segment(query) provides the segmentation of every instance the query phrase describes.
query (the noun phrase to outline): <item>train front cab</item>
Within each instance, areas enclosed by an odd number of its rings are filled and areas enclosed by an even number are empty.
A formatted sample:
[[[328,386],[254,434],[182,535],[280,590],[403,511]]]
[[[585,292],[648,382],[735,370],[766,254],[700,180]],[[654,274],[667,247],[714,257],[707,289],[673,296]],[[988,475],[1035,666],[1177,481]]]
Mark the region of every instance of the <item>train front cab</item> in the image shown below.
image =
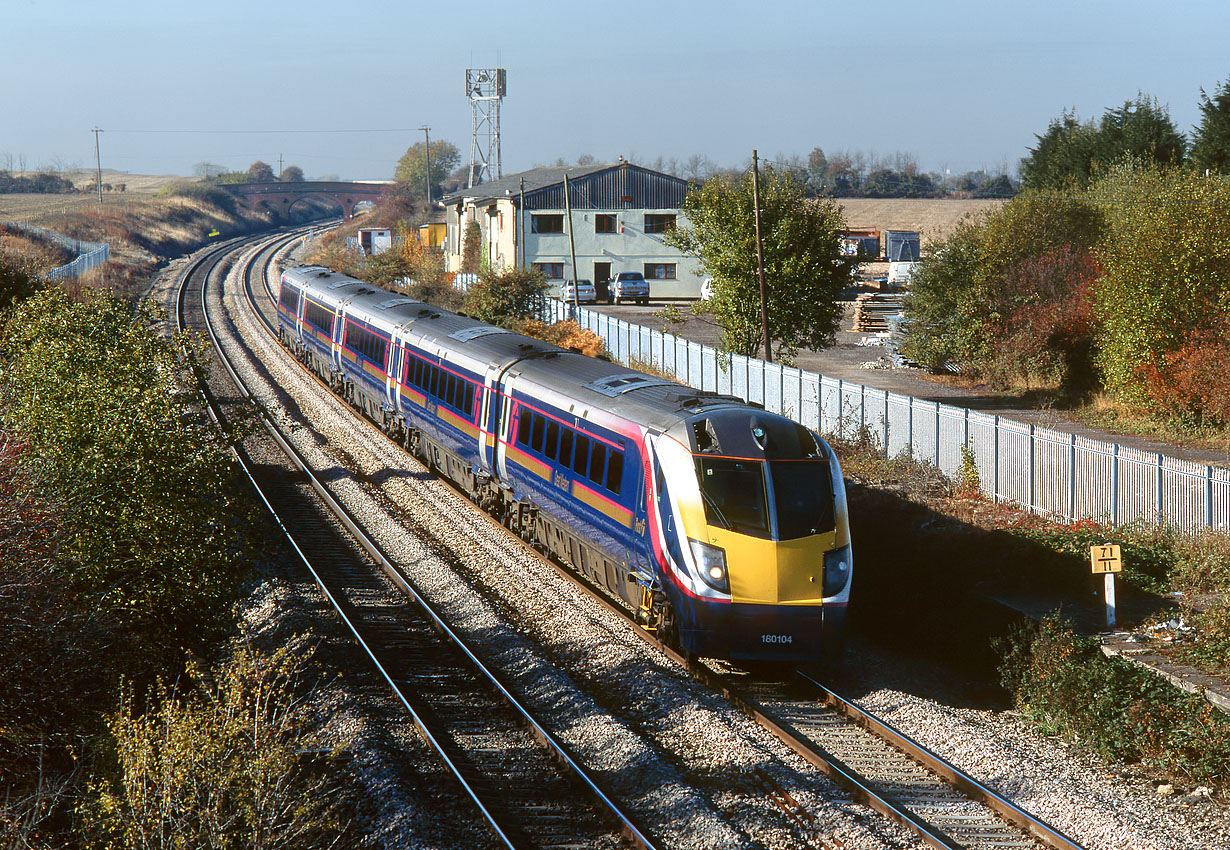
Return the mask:
[[[841,469],[828,446],[804,428],[784,418],[745,410],[697,416],[656,443],[657,518],[666,569],[664,588],[672,602],[680,647],[695,655],[746,660],[806,662],[823,660],[840,649],[849,594],[852,560]]]

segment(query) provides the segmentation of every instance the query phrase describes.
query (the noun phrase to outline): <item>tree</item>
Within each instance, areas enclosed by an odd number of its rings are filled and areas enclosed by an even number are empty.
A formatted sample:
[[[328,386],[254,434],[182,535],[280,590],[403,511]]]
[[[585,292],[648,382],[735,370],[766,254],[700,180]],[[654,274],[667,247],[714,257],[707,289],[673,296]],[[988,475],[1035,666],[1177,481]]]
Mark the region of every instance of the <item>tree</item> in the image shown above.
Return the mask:
[[[465,297],[465,312],[482,321],[503,326],[517,325],[528,319],[537,319],[542,313],[547,285],[545,277],[540,271],[515,267],[499,270],[487,266],[480,272],[478,282],[471,286]]]
[[[1059,190],[1070,187],[1086,185],[1090,177],[1091,165],[1095,155],[1097,131],[1092,122],[1081,123],[1074,112],[1065,111],[1060,117],[1052,120],[1045,134],[1037,136],[1038,146],[1029,149],[1029,154],[1021,162],[1021,177],[1024,188],[1042,190]]]
[[[481,264],[482,240],[481,229],[477,221],[471,219],[467,224],[463,235],[461,267],[460,272],[470,274],[478,272]]]
[[[1008,287],[1004,281],[1023,264],[1028,264],[1058,248],[1068,247],[1083,254],[1098,243],[1104,223],[1095,206],[1078,199],[1027,192],[996,209],[963,220],[945,241],[934,247],[911,276],[911,292],[905,303],[906,328],[903,354],[929,368],[936,369],[959,364],[989,378],[1030,380],[1031,374],[1008,375],[998,354],[1015,309],[1030,302],[1023,294],[1027,286]],[[1005,299],[1004,290],[1023,293],[1020,301]],[[1037,281],[1045,277],[1040,270],[1022,281]],[[1079,276],[1065,278],[1077,287]]]
[[[760,191],[769,334],[776,350],[787,360],[802,347],[820,349],[832,344],[841,312],[837,302],[840,291],[850,282],[855,260],[842,256],[837,243],[845,225],[839,208],[830,201],[808,200],[802,180],[770,169],[762,177]],[[665,241],[699,260],[703,272],[714,279],[714,295],[705,305],[723,328],[722,346],[733,353],[753,355],[761,348],[762,338],[754,224],[752,174],[736,178],[715,177],[687,196],[683,207],[688,223],[665,235]]]
[[[1104,204],[1111,228],[1099,251],[1103,274],[1095,293],[1097,315],[1103,329],[1098,343],[1098,361],[1110,390],[1122,401],[1154,405],[1165,389],[1147,378],[1151,372],[1164,380],[1167,357],[1185,349],[1196,331],[1221,327],[1230,313],[1230,183],[1226,178],[1207,179],[1192,172],[1123,166],[1115,170],[1095,187],[1099,196],[1113,202]]]
[[[1201,121],[1194,134],[1191,155],[1192,162],[1201,174],[1207,170],[1219,174],[1230,174],[1230,79],[1219,87],[1211,99],[1201,88]]]
[[[263,850],[353,847],[357,839],[353,796],[345,785],[337,751],[314,730],[307,670],[286,647],[267,657],[242,647],[230,661],[210,671],[191,669],[194,688],[162,688],[140,700],[128,688],[120,710],[109,723],[115,746],[116,781],[96,783],[92,805],[83,806],[86,832],[94,841],[89,846],[158,848],[207,847]]]
[[[305,178],[304,171],[298,166],[293,165],[285,167],[278,179],[281,182],[304,182]]]
[[[144,303],[135,310],[112,295],[76,303],[62,290],[51,287],[19,303],[0,335],[0,380],[3,420],[26,440],[37,457],[39,480],[66,503],[59,555],[71,568],[73,588],[105,598],[121,613],[128,631],[150,650],[178,651],[206,640],[251,564],[246,553],[255,543],[248,529],[257,527],[252,501],[234,480],[226,445],[235,437],[202,423],[192,379],[204,368],[186,339],[173,343],[158,336],[156,309]]]
[[[216,178],[226,173],[228,169],[224,166],[219,164],[206,161],[202,161],[193,166],[193,175],[207,180]]]
[[[274,182],[275,178],[272,166],[259,160],[251,164],[247,172],[247,179],[251,182]]]
[[[833,187],[833,181],[828,172],[829,165],[828,160],[822,148],[816,146],[810,153],[808,157],[808,174],[807,181],[812,193],[816,195],[824,195],[830,193]]]
[[[440,187],[460,161],[460,152],[454,144],[444,139],[431,142],[429,150],[425,142],[419,142],[412,145],[398,161],[395,172],[395,179],[406,186],[412,197],[422,198],[426,195],[425,182],[425,175],[427,168],[427,154],[430,149],[430,167],[431,197],[437,197],[440,193]]]
[[[1061,117],[1053,120],[1044,136],[1037,136],[1039,143],[1021,163],[1021,174],[1025,188],[1044,189],[1083,188],[1120,162],[1129,160],[1145,164],[1154,163],[1165,166],[1180,165],[1183,161],[1186,147],[1183,135],[1177,131],[1166,110],[1154,99],[1139,92],[1136,100],[1125,102],[1122,107],[1106,110],[1099,122],[1080,122],[1074,113],[1065,111]]]
[[[1101,120],[1098,138],[1095,173],[1103,173],[1117,162],[1128,159],[1165,166],[1176,166],[1183,162],[1186,150],[1186,140],[1173,123],[1166,108],[1159,105],[1155,98],[1138,93],[1136,100],[1125,102],[1122,107],[1106,110]]]

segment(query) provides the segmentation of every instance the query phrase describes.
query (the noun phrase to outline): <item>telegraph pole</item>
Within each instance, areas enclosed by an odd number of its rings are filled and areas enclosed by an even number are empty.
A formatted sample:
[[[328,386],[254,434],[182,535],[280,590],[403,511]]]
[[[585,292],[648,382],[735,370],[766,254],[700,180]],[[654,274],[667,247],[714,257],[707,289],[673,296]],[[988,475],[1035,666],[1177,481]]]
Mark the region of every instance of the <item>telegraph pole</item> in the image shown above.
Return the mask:
[[[564,189],[570,252],[572,269],[573,299],[574,310],[579,310],[579,297],[575,248],[574,244],[569,182],[567,172],[564,176]]]
[[[525,224],[525,193],[524,178],[522,177],[519,182],[520,208],[519,224],[521,248],[521,268],[526,268]]]
[[[759,193],[758,155],[754,148],[753,153],[753,191],[755,231],[760,298],[760,307],[765,356],[765,362],[772,363],[771,345],[767,315],[762,236],[761,231],[761,215]]]
[[[430,153],[429,126],[425,125],[420,128],[425,132],[425,193],[427,210],[430,210],[431,198],[430,158]]]
[[[95,136],[96,162],[96,183],[98,195],[98,201],[101,208],[103,200],[102,192],[101,165],[99,147],[99,133],[104,131],[100,128],[95,127],[92,130]]]

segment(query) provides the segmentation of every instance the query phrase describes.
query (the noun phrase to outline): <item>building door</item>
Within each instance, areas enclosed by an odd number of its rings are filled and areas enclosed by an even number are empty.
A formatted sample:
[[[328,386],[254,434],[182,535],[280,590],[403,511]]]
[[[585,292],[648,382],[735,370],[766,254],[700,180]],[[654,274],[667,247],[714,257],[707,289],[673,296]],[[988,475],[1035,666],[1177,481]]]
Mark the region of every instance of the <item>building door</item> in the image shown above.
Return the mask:
[[[607,300],[609,296],[609,284],[611,273],[611,262],[594,262],[594,283],[598,301]]]

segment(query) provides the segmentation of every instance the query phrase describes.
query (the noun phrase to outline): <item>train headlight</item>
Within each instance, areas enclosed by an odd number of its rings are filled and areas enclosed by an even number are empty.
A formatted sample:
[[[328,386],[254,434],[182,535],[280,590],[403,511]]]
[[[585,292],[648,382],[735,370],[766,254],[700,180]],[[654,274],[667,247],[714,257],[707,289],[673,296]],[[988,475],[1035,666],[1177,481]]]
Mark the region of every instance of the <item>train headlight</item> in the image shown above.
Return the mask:
[[[852,556],[851,549],[848,545],[825,553],[824,557],[822,587],[822,596],[827,597],[834,596],[845,587],[850,577],[852,566]]]
[[[724,550],[701,541],[689,538],[690,547],[703,581],[712,588],[723,593],[729,593],[729,579],[727,571],[726,557]]]

